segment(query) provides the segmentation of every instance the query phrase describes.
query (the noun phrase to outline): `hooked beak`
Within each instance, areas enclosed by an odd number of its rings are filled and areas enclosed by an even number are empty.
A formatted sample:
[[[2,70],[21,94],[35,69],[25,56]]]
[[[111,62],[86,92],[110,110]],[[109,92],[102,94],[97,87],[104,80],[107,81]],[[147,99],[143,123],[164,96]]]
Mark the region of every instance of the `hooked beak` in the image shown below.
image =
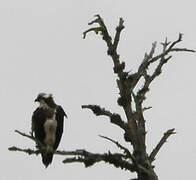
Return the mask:
[[[39,102],[39,98],[37,98],[33,101],[35,102]]]

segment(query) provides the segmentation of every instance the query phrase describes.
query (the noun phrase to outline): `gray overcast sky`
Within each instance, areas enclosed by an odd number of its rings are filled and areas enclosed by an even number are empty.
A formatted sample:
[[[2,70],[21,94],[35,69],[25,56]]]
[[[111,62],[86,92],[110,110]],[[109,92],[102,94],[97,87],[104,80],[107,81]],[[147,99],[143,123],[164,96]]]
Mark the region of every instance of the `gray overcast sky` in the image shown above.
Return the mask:
[[[106,54],[106,46],[99,36],[92,33],[88,34],[86,40],[82,40],[82,32],[89,28],[87,23],[93,20],[93,15],[100,13],[104,20],[113,35],[120,16],[124,18],[126,27],[123,32],[119,48],[121,59],[127,63],[127,70],[134,71],[142,60],[144,53],[150,50],[153,41],[162,42],[166,36],[170,40],[177,40],[179,31],[184,34],[184,40],[179,46],[196,49],[195,1],[187,0],[167,0],[163,1],[157,0],[139,1],[121,0],[84,0],[80,1],[72,0],[0,0],[0,81],[1,85],[0,92],[1,119],[0,180],[26,180],[44,179],[51,180],[55,178],[76,179],[129,179],[134,176],[129,173],[102,163],[98,164],[91,168],[85,169],[82,164],[73,164],[65,165],[60,162],[65,158],[61,156],[55,156],[52,165],[45,169],[41,162],[40,156],[31,156],[21,153],[8,152],[7,147],[14,145],[25,148],[34,147],[34,143],[14,133],[15,128],[25,132],[30,132],[31,118],[32,112],[38,106],[33,101],[39,92],[53,93],[57,103],[63,106],[69,117],[65,124],[65,131],[59,149],[72,150],[83,148],[94,152],[119,151],[114,145],[98,137],[101,134],[123,142],[123,134],[118,128],[110,124],[106,117],[95,117],[89,110],[81,110],[80,105],[85,104],[99,104],[114,112],[120,113],[124,117],[122,110],[116,103],[118,92],[112,68],[112,61]],[[174,180],[195,179],[196,144],[193,139],[195,135],[196,100],[195,71],[196,63],[195,54],[179,53],[165,66],[162,74],[152,85],[146,105],[154,107],[145,114],[148,128],[148,153],[154,147],[167,129],[175,127],[178,133],[169,139],[157,157],[155,164],[157,173],[161,179]]]

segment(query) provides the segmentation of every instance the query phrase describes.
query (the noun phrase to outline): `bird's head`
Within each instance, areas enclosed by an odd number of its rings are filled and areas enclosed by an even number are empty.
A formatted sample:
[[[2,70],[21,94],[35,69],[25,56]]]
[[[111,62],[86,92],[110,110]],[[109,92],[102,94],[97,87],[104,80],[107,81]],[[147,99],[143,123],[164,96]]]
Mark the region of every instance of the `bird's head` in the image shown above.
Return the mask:
[[[47,108],[55,108],[56,106],[56,105],[53,98],[52,94],[41,93],[40,92],[35,100],[36,103],[37,101],[40,105],[40,107]]]

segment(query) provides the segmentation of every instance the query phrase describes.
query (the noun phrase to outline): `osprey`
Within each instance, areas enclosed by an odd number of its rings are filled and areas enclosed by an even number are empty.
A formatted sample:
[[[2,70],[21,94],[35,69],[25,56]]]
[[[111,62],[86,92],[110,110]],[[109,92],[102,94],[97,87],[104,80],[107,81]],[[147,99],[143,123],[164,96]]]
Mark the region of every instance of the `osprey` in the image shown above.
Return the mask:
[[[34,101],[39,103],[39,107],[33,112],[32,121],[32,135],[34,136],[38,143],[37,144],[38,149],[41,151],[42,161],[46,168],[48,167],[48,166],[52,161],[54,151],[56,150],[60,142],[62,135],[63,132],[64,116],[67,117],[62,107],[56,104],[53,99],[52,94],[50,94],[40,93]]]

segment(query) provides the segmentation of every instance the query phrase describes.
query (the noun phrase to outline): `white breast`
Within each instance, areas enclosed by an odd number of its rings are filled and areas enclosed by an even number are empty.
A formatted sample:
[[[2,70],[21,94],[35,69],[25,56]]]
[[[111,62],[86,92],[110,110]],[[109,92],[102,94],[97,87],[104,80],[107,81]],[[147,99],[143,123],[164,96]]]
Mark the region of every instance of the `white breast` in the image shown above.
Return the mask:
[[[54,114],[53,118],[49,119],[47,119],[44,125],[44,129],[46,134],[45,140],[45,144],[48,146],[53,146],[55,142],[56,135],[57,121],[55,120],[55,116]]]

